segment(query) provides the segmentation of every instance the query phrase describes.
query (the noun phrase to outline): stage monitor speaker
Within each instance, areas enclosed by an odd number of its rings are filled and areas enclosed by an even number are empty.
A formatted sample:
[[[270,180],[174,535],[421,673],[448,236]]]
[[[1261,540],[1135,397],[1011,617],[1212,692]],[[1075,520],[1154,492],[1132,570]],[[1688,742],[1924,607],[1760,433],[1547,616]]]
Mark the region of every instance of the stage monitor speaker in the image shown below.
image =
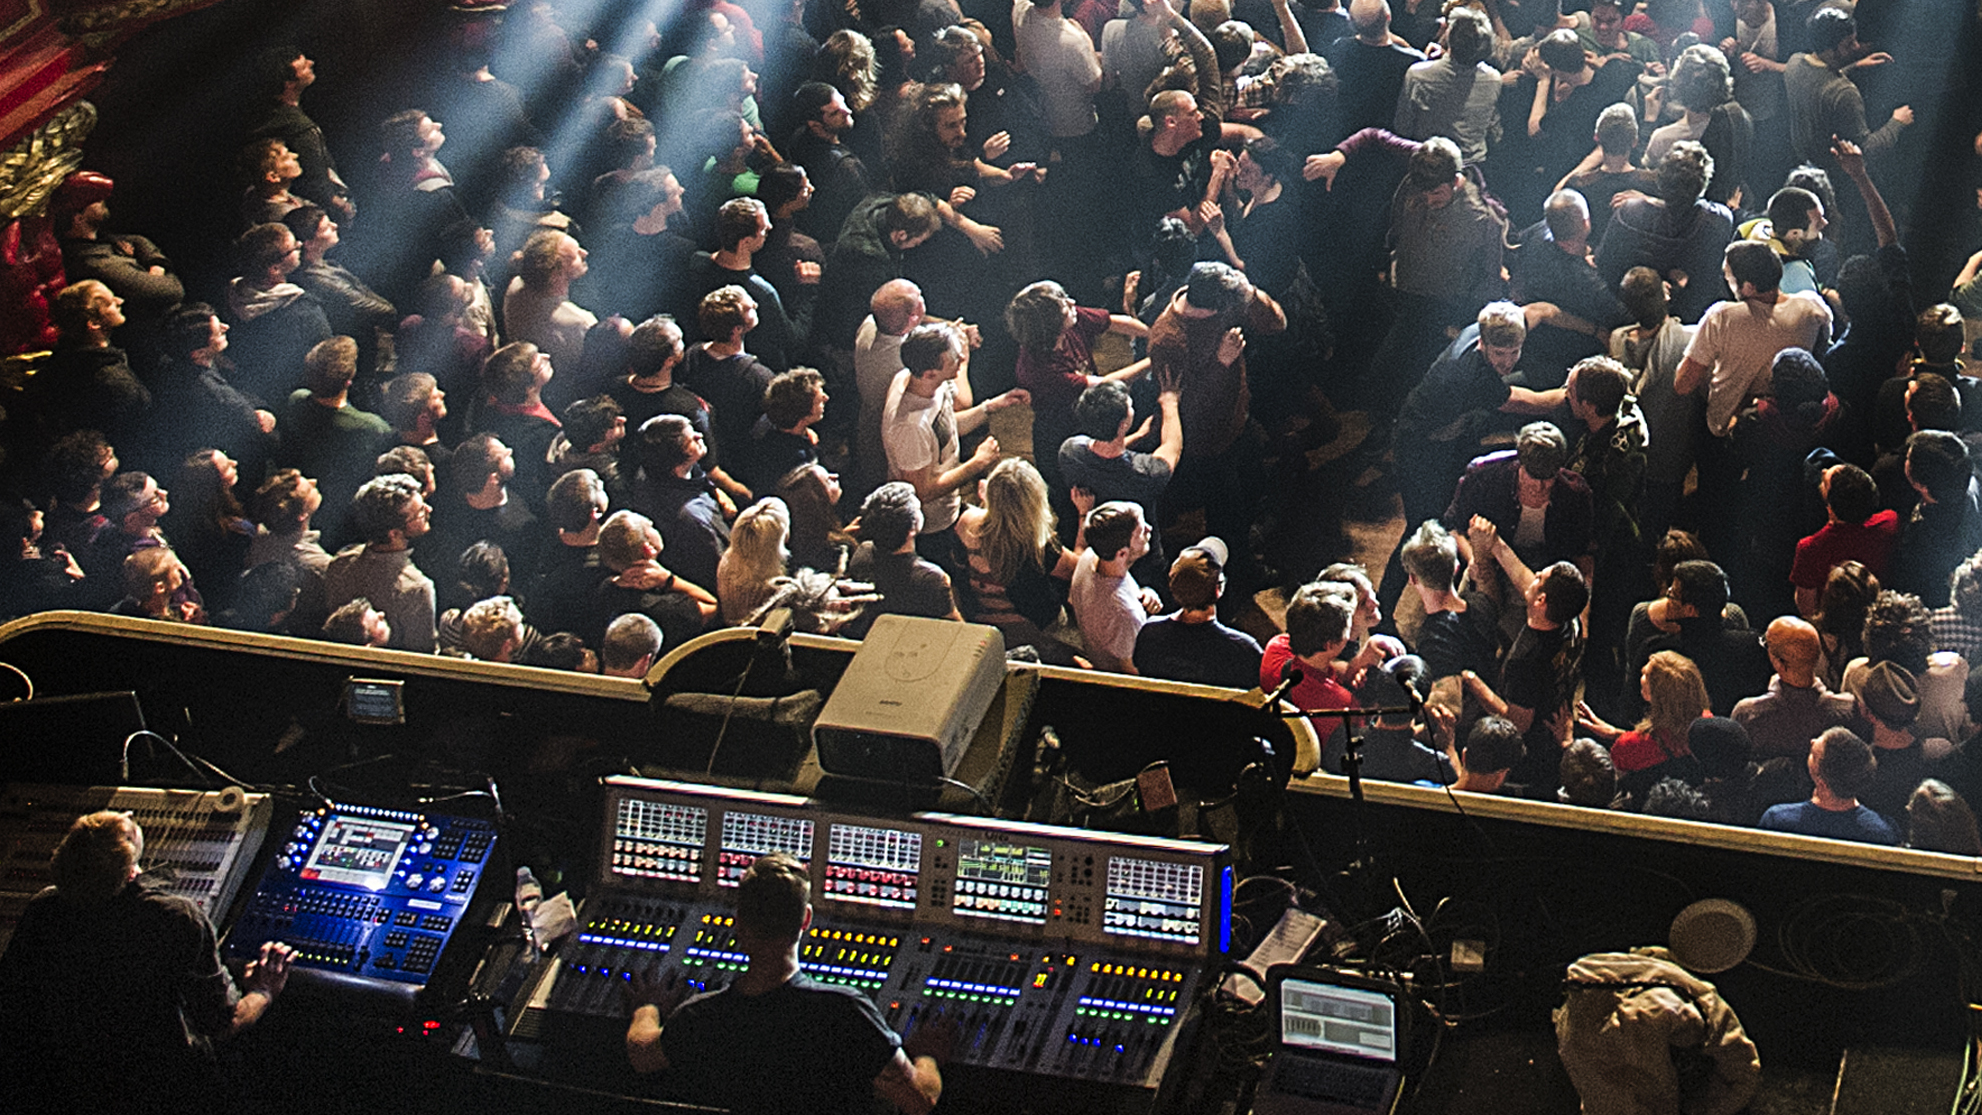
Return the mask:
[[[831,775],[880,781],[927,783],[954,773],[1006,676],[1003,634],[990,626],[890,614],[878,617],[822,709],[813,729],[820,766]]]

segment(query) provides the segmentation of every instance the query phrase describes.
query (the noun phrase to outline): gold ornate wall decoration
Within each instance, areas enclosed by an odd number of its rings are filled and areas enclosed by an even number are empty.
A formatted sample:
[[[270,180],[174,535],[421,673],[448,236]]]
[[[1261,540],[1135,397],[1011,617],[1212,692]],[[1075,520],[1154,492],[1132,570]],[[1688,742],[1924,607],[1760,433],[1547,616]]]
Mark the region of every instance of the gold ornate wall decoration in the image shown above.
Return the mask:
[[[41,212],[55,187],[84,161],[82,144],[97,122],[97,109],[87,101],[78,101],[66,107],[0,157],[0,222]]]
[[[92,49],[99,49],[120,36],[157,21],[212,4],[216,0],[125,0],[120,3],[114,3],[69,14],[60,20],[59,27],[66,34],[78,39]]]

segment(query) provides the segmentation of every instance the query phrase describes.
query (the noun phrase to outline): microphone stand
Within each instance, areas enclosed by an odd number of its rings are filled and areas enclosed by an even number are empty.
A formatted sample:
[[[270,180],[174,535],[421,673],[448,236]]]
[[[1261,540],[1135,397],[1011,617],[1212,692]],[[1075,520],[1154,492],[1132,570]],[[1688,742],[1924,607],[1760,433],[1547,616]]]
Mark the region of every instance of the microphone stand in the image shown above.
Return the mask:
[[[1364,878],[1376,864],[1368,837],[1365,794],[1361,777],[1362,756],[1359,751],[1364,740],[1356,728],[1356,718],[1372,719],[1390,715],[1419,715],[1422,707],[1414,702],[1401,706],[1328,708],[1296,708],[1299,714],[1315,719],[1326,718],[1340,720],[1346,741],[1341,769],[1349,782],[1352,804],[1351,811],[1354,857],[1346,871],[1352,881]],[[1327,740],[1325,736],[1321,742],[1324,752]]]

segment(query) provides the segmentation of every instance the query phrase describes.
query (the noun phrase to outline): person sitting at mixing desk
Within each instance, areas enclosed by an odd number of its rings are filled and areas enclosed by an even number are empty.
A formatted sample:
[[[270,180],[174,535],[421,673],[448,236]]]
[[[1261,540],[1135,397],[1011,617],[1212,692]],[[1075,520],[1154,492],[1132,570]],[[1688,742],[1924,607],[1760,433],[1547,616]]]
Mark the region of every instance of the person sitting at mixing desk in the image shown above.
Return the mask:
[[[882,1019],[873,1002],[853,989],[820,983],[799,972],[799,946],[813,920],[806,867],[784,852],[757,859],[742,877],[736,893],[735,939],[749,959],[747,969],[725,988],[681,1001],[687,986],[663,988],[646,973],[634,973],[628,989],[635,1006],[625,1039],[631,1066],[639,1073],[665,1072],[669,1097],[726,1107],[740,1115],[783,1112],[823,1115],[869,1111],[876,1093],[907,1115],[926,1115],[942,1095],[941,1062],[955,1033],[946,1023],[924,1022],[906,1044]],[[768,1072],[764,1058],[775,1060],[779,1069]]]
[[[239,988],[222,965],[212,924],[196,906],[139,876],[145,835],[125,812],[99,811],[74,821],[52,858],[54,884],[27,905],[0,962],[0,1062],[10,1065],[7,1106],[18,1111],[168,1112],[220,1110],[219,1073],[209,1043],[238,1032],[259,1020],[286,983],[294,950],[268,941],[247,965]]]

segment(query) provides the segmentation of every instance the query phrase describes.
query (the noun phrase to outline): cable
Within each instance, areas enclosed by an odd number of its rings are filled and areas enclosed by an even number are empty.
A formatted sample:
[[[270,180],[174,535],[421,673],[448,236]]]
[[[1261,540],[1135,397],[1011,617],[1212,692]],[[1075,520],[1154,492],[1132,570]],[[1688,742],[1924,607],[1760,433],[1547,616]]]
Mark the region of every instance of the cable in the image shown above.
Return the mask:
[[[990,802],[983,794],[979,788],[968,783],[951,777],[940,775],[936,777],[936,783],[958,787],[970,793],[986,816],[992,815],[994,810]]]
[[[21,678],[27,689],[26,696],[15,700],[33,700],[35,693],[35,688],[32,680],[26,672],[8,662],[0,661],[0,668],[10,671]]]
[[[712,775],[715,762],[735,709],[735,705],[754,667],[756,659],[754,653],[747,661],[739,676],[712,748],[708,764],[705,768],[704,777]]]

